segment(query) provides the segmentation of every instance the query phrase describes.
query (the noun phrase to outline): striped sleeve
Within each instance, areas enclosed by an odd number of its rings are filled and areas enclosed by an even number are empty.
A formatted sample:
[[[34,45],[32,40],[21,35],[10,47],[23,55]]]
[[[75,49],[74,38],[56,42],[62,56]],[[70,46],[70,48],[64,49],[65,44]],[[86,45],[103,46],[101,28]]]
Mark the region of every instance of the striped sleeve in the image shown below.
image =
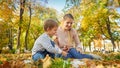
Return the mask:
[[[59,49],[55,47],[53,47],[51,43],[49,38],[48,37],[44,37],[40,39],[40,42],[44,49],[45,48],[48,52],[53,53],[60,53],[63,52]]]

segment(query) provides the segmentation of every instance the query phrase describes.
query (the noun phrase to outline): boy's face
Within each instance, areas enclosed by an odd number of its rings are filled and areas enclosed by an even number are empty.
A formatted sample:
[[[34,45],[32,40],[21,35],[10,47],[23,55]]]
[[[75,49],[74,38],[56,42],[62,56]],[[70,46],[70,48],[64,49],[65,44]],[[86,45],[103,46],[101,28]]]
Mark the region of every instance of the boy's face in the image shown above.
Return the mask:
[[[49,36],[51,36],[55,35],[58,27],[54,27],[50,29],[48,29],[47,34],[48,32]]]

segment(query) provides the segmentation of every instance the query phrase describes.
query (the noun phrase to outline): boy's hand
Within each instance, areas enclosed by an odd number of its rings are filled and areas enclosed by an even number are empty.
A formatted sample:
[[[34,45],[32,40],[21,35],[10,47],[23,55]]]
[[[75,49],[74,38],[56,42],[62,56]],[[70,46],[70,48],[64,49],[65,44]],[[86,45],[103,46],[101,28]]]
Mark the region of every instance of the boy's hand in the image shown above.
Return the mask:
[[[58,39],[58,37],[54,35],[52,38],[56,44],[59,44]]]
[[[62,51],[62,55],[65,56],[67,56],[68,53],[64,51]]]

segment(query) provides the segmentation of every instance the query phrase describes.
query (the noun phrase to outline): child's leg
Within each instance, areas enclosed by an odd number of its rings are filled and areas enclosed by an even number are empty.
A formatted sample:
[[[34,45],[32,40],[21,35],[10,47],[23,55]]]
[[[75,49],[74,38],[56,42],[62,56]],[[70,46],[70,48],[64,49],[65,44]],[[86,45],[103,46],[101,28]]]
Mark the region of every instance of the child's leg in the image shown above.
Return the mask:
[[[63,59],[74,58],[71,53],[68,52],[67,56],[65,57],[63,57]]]
[[[69,53],[74,57],[72,58],[81,59],[85,58],[92,59],[94,58],[90,55],[86,54],[82,54],[75,49],[76,48],[71,48],[69,51]]]
[[[55,58],[55,54],[53,53],[47,52],[47,53],[50,57],[54,59]]]
[[[62,54],[55,54],[55,57],[58,58],[62,58]]]
[[[60,58],[66,59],[71,58],[73,58],[73,56],[69,53],[68,52],[67,56],[62,56],[62,54],[56,54],[55,57]]]
[[[45,56],[43,54],[37,53],[33,55],[32,58],[35,62],[36,61],[40,59],[43,59]]]

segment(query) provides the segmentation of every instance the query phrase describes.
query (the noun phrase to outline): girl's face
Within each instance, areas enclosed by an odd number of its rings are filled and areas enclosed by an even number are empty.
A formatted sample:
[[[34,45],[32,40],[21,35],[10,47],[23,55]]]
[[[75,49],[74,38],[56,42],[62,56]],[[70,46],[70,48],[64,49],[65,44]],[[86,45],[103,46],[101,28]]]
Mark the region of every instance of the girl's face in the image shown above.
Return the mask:
[[[58,27],[54,27],[50,29],[48,27],[47,33],[50,35],[48,36],[52,36],[55,35]]]
[[[68,30],[70,30],[72,27],[72,23],[73,25],[74,20],[70,18],[66,18],[63,22],[62,24],[64,25],[62,25],[63,29]]]

